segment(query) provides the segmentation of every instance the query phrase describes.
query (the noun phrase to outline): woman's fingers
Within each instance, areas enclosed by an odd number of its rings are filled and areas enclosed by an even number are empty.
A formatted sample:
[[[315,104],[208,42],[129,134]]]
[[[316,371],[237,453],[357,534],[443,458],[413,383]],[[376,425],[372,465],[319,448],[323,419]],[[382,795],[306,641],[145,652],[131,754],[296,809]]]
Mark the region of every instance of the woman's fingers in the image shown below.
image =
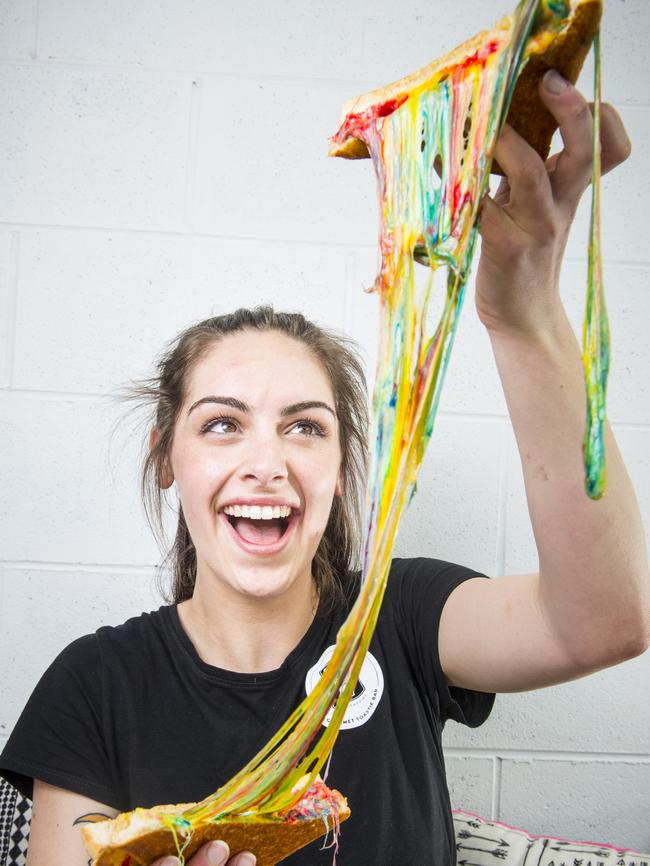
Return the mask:
[[[229,859],[230,855],[228,845],[222,841],[212,841],[201,847],[187,863],[187,866],[255,866],[256,858],[249,852],[242,852]],[[180,861],[174,857],[166,857],[155,862],[152,866],[179,866]]]
[[[552,197],[550,184],[544,163],[526,141],[507,124],[505,124],[496,145],[495,156],[505,174],[506,182],[500,185],[500,193],[508,192],[508,204],[515,209],[522,208],[527,211],[531,202],[537,212],[541,210],[548,211],[552,206]]]
[[[575,88],[552,69],[545,75],[540,84],[540,95],[558,123],[564,145],[563,151],[551,158],[547,164],[555,200],[574,209],[579,199],[591,180],[593,151],[593,108]],[[601,106],[601,173],[605,174],[627,159],[631,152],[631,144],[619,115],[611,105],[604,102]]]
[[[558,123],[564,146],[563,150],[557,157],[551,179],[554,196],[558,203],[567,205],[572,211],[576,207],[580,197],[588,185],[591,178],[593,125],[593,118],[588,103],[580,93],[555,70],[551,70],[543,77],[539,88],[541,98]]]
[[[632,148],[631,143],[621,119],[614,107],[604,102],[601,106],[601,128],[600,132],[601,146],[601,172],[604,174],[616,167],[630,156]]]

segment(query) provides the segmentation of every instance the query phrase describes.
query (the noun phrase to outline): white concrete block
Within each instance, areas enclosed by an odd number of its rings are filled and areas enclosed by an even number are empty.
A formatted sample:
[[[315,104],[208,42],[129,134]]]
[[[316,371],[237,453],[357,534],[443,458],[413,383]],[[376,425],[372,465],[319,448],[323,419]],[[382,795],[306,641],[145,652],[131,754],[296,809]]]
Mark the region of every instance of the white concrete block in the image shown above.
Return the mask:
[[[498,526],[499,479],[503,458],[503,422],[493,422],[480,419],[439,417],[424,460],[418,482],[418,491],[403,519],[395,550],[397,556],[429,556],[465,565],[488,574],[495,573]]]
[[[4,604],[0,613],[0,654],[4,670],[11,670],[11,676],[3,676],[0,682],[0,732],[8,734],[41,675],[61,650],[76,638],[93,632],[102,625],[116,625],[142,612],[157,609],[162,603],[154,587],[153,576],[145,574],[99,573],[88,570],[7,569],[5,576]]]
[[[475,305],[475,276],[480,254],[480,244],[475,255],[473,271],[467,286],[465,299],[461,312],[441,400],[441,410],[444,411],[507,416],[507,408],[488,334],[478,317]]]
[[[89,61],[248,75],[254,74],[346,78],[358,72],[360,52],[363,4],[357,0],[341,8],[322,0],[276,0],[272,4],[241,0],[237,3],[216,3],[211,0],[189,0],[181,4],[166,0],[156,3],[131,4],[126,0],[93,0],[81,4],[72,0],[42,0],[40,6],[39,55],[48,59]]]
[[[129,440],[124,424],[112,438],[110,427],[115,423],[115,410],[89,401],[32,399],[5,392],[0,398],[0,452],[3,456],[3,483],[0,487],[0,550],[5,561],[129,564],[146,565],[158,563],[160,556],[149,531],[139,503],[138,456],[140,441],[134,433]]]
[[[3,221],[168,228],[178,228],[183,220],[191,79],[179,75],[137,71],[124,72],[80,67],[6,66],[0,86],[0,112],[5,119],[0,132],[0,151],[4,163],[0,215]]]
[[[459,412],[471,414],[507,415],[507,411],[488,336],[476,313],[474,298],[474,276],[469,281],[443,389],[440,406],[441,412]],[[379,263],[377,246],[359,248],[349,255],[351,260],[346,299],[346,330],[361,343],[368,361],[368,369],[373,379],[377,360],[380,301],[375,293],[366,293],[364,289],[371,286],[378,271]],[[445,290],[445,272],[441,269],[436,275],[433,308],[437,311],[431,319],[430,334],[434,329],[440,314],[439,306]],[[418,272],[418,280],[422,280],[427,272],[422,267]]]
[[[602,178],[602,248],[605,262],[648,263],[648,248],[646,222],[647,201],[650,195],[650,178],[647,171],[647,166],[650,159],[650,145],[648,137],[648,125],[650,121],[650,107],[620,107],[620,113],[632,143],[632,155],[624,164]],[[567,255],[581,262],[587,262],[591,190],[587,190],[581,201],[567,247]]]
[[[650,550],[650,430],[646,427],[614,427],[616,438],[634,486],[641,513],[642,520],[646,530],[646,542]]]
[[[623,422],[643,424],[650,424],[650,391],[645,373],[650,367],[650,348],[646,336],[646,323],[650,322],[650,298],[647,288],[650,277],[650,267],[611,265],[605,264],[605,286],[611,334],[611,350],[610,373],[607,395],[607,412],[611,423]],[[563,266],[561,288],[568,313],[581,345],[584,314],[586,303],[587,265],[570,262]]]
[[[482,29],[491,27],[502,15],[512,12],[514,5],[507,0],[491,3],[469,2],[453,0],[439,0],[431,4],[423,4],[413,0],[406,0],[397,5],[389,0],[375,0],[369,8],[365,29],[362,68],[362,75],[369,80],[376,80],[378,86],[384,85],[427,65]]]
[[[14,303],[15,287],[13,283],[14,279],[14,272],[12,258],[12,234],[4,230],[0,234],[0,387],[8,387],[13,350],[10,340],[13,333],[14,323]]]
[[[298,310],[324,324],[342,330],[346,253],[331,248],[252,242],[221,242],[217,240],[174,236],[167,238],[150,234],[134,236],[91,232],[82,235],[73,231],[37,231],[24,234],[18,312],[15,386],[20,388],[105,392],[131,379],[150,374],[154,359],[174,336],[190,323],[243,306],[272,302],[277,309]]]
[[[456,724],[448,724],[445,729],[445,745],[449,747],[490,749],[498,753],[503,750],[591,752],[616,755],[650,753],[650,702],[647,685],[650,674],[650,653],[575,682],[526,693],[498,695],[489,721],[475,731]]]
[[[360,247],[347,253],[345,305],[345,332],[353,338],[359,345],[367,376],[369,393],[371,394],[375,379],[379,339],[380,315],[380,300],[378,295],[366,290],[372,287],[378,267],[378,249],[374,247]]]
[[[604,2],[603,7],[603,16],[601,29],[602,71],[603,99],[617,103],[634,103],[648,105],[647,82],[647,57],[640,34],[650,33],[650,5],[644,0],[619,0],[619,2]],[[589,81],[590,66],[583,71],[583,80]]]
[[[492,797],[494,766],[493,760],[484,758],[462,757],[445,755],[445,762],[448,784],[452,808],[465,810],[486,817],[490,817],[492,812]]]
[[[34,39],[36,7],[34,0],[0,0],[0,59],[27,59],[31,57],[34,49]]]
[[[206,77],[202,80],[201,109],[195,190],[194,226],[197,230],[233,236],[336,242],[347,244],[376,244],[378,221],[374,174],[369,160],[351,161],[327,157],[328,138],[336,132],[340,109],[349,92],[349,86],[291,83]]]
[[[525,761],[503,760],[500,820],[538,835],[550,835],[583,841],[591,841],[632,848],[645,852],[650,851],[650,832],[647,819],[647,794],[650,784],[650,763],[573,761]]]

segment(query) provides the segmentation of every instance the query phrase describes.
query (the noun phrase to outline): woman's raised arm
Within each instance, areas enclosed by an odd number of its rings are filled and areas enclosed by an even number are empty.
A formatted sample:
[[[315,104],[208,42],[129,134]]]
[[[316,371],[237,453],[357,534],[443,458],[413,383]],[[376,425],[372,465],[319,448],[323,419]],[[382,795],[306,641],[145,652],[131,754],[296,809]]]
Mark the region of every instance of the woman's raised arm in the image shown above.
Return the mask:
[[[606,430],[607,493],[596,502],[585,495],[580,445],[585,425],[585,390],[580,351],[559,297],[559,272],[568,232],[581,196],[590,184],[593,120],[588,104],[571,85],[549,72],[540,93],[560,125],[565,149],[546,163],[512,130],[506,127],[495,153],[507,176],[495,198],[485,200],[481,222],[482,251],[477,280],[477,310],[490,336],[521,458],[529,510],[539,556],[539,574],[511,576],[491,581],[469,580],[452,593],[443,612],[440,630],[440,653],[444,671],[452,684],[493,691],[518,691],[572,679],[640,654],[648,645],[650,626],[650,584],[643,529],[634,492],[610,428]],[[603,105],[601,138],[603,171],[613,168],[630,154],[629,139],[615,110]]]

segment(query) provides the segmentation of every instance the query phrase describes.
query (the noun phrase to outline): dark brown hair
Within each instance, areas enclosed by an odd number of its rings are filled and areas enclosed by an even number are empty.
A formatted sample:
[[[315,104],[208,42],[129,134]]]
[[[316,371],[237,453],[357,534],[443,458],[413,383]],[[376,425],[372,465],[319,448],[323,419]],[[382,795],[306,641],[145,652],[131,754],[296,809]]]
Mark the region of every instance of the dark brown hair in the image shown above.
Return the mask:
[[[313,560],[312,569],[321,605],[332,606],[340,600],[346,588],[346,575],[357,565],[361,540],[361,514],[367,458],[367,396],[364,372],[352,340],[314,324],[298,313],[275,312],[271,306],[260,306],[253,309],[241,308],[232,313],[207,319],[185,329],[168,346],[156,364],[157,375],[134,384],[122,393],[127,400],[153,408],[152,422],[159,434],[156,445],[147,451],[142,468],[141,491],[147,519],[161,546],[166,547],[162,513],[165,500],[161,482],[164,465],[170,453],[176,420],[186,395],[186,386],[191,371],[217,341],[233,333],[245,331],[278,331],[304,344],[326,371],[332,386],[338,419],[342,465],[343,495],[334,498],[327,525]],[[196,553],[180,504],[175,539],[166,553],[166,562],[173,569],[171,593],[163,591],[169,601],[180,602],[192,597],[196,578]]]

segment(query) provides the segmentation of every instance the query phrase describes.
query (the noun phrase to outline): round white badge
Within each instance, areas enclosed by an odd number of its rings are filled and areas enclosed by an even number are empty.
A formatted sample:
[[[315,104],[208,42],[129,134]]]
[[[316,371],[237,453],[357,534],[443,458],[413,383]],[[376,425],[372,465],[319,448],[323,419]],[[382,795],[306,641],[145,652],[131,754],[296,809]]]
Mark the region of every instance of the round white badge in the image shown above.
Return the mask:
[[[342,730],[358,727],[366,723],[374,712],[381,698],[384,688],[384,680],[383,673],[376,659],[371,653],[367,652],[354,693],[346,710],[341,726]],[[334,652],[334,646],[330,646],[323,653],[318,661],[307,673],[305,681],[306,694],[310,694],[317,684]],[[324,726],[328,726],[334,713],[331,708],[323,722]]]

